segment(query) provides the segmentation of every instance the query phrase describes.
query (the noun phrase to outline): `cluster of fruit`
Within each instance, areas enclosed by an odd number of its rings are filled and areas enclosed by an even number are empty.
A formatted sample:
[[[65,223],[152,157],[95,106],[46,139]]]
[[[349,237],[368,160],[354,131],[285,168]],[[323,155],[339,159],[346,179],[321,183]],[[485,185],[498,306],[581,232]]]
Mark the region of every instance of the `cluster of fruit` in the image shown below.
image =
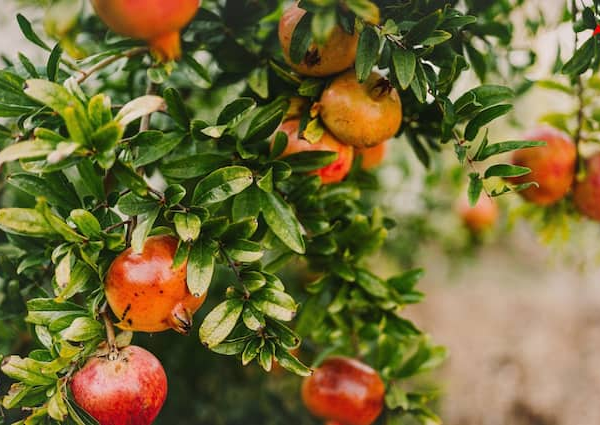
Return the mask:
[[[296,73],[309,77],[333,77],[332,81],[322,93],[320,99],[309,107],[311,116],[319,116],[325,128],[319,140],[308,140],[304,137],[298,113],[300,108],[292,108],[280,130],[287,135],[288,143],[281,156],[285,156],[306,151],[330,151],[337,152],[337,158],[330,164],[313,172],[320,175],[324,184],[341,182],[350,171],[355,156],[362,156],[362,168],[367,169],[375,167],[382,161],[385,154],[385,143],[398,132],[402,121],[402,108],[399,95],[386,78],[376,72],[372,72],[364,82],[359,82],[353,67],[356,58],[358,41],[358,32],[348,33],[341,26],[337,25],[323,45],[311,45],[300,63],[294,63],[290,56],[290,52],[294,31],[306,12],[295,4],[284,12],[279,24],[279,38],[286,61]]]
[[[531,169],[530,174],[512,179],[517,184],[528,181],[537,181],[537,187],[533,186],[521,192],[522,196],[529,202],[542,206],[549,206],[555,204],[563,199],[572,191],[574,205],[580,213],[593,220],[600,221],[600,176],[600,154],[595,154],[587,160],[585,177],[581,179],[576,178],[578,154],[576,145],[568,135],[552,128],[539,128],[527,134],[526,138],[530,140],[540,140],[546,142],[546,146],[518,151],[514,153],[513,164]]]
[[[547,207],[555,204],[562,200],[571,193],[574,206],[583,215],[595,221],[600,221],[600,158],[600,154],[596,154],[587,159],[584,178],[577,179],[578,154],[576,145],[568,135],[551,127],[541,127],[524,134],[524,140],[541,141],[545,142],[545,146],[523,149],[514,152],[512,159],[513,165],[532,170],[521,176],[509,178],[510,182],[516,185],[534,182],[537,183],[519,192],[526,201],[541,207]],[[497,204],[489,196],[481,196],[476,205],[470,206],[465,196],[458,204],[458,211],[461,218],[467,227],[475,233],[480,232],[494,225],[498,219],[499,213]]]
[[[300,136],[300,120],[295,117],[283,123],[280,129],[289,137],[283,156],[302,151],[321,150],[338,152],[338,157],[333,163],[317,171],[324,183],[340,182],[349,173],[354,157],[354,147],[363,158],[362,167],[369,168],[376,166],[383,158],[385,141],[394,136],[400,127],[402,114],[399,96],[384,77],[374,72],[362,85],[358,81],[352,67],[356,54],[358,35],[347,33],[338,26],[324,46],[310,48],[302,64],[289,63],[299,74],[322,77],[340,73],[324,92],[318,104],[319,113],[327,129],[317,143],[311,143]],[[107,302],[118,321],[117,326],[125,331],[156,332],[172,329],[185,334],[191,329],[193,315],[203,304],[206,294],[191,294],[186,283],[186,262],[173,269],[178,240],[170,236],[154,236],[147,239],[140,254],[130,248],[121,253],[111,265],[105,279],[105,291]],[[132,345],[119,349],[109,339],[108,350],[100,356],[91,358],[71,379],[70,386],[75,401],[101,424],[150,424],[156,418],[166,398],[167,390],[166,374],[158,359],[148,351]],[[305,404],[314,415],[340,425],[369,425],[375,421],[383,409],[385,389],[383,381],[373,369],[357,360],[340,357],[330,357],[304,383],[302,393]],[[152,51],[159,60],[165,61],[178,58],[180,54],[180,30],[197,12],[198,0],[184,0],[167,4],[160,1],[146,1],[143,10],[128,1],[93,1],[97,13],[111,29],[120,34],[148,41]],[[280,24],[279,33],[284,53],[288,59],[292,33],[305,11],[294,5],[284,13]]]

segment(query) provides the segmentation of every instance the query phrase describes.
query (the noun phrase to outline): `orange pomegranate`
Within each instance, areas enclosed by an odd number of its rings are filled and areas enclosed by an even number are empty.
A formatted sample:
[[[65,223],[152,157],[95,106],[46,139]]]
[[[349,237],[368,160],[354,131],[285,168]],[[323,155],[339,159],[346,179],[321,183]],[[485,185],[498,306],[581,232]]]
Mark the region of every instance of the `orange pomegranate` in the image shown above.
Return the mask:
[[[491,198],[484,194],[482,194],[477,202],[475,206],[471,206],[466,195],[460,198],[457,207],[458,213],[464,224],[468,229],[474,233],[480,233],[494,226],[498,220],[499,214],[499,209],[497,203]]]
[[[91,0],[94,8],[99,16],[112,31],[125,36],[147,41],[156,57],[161,61],[165,62],[178,59],[181,55],[180,30],[192,20],[201,4],[201,0]]]
[[[315,44],[311,45],[302,61],[298,64],[294,64],[290,58],[290,49],[292,37],[294,30],[301,19],[305,15],[306,11],[298,7],[297,3],[287,9],[283,14],[280,20],[278,34],[286,62],[291,66],[293,70],[303,75],[317,77],[322,77],[335,74],[345,70],[352,66],[355,60],[358,42],[358,33],[350,34],[343,30],[340,26],[336,26],[322,47]]]
[[[302,397],[305,405],[312,414],[331,423],[338,423],[346,425],[372,425],[381,413],[384,405],[385,386],[377,372],[367,365],[357,360],[344,357],[330,357],[324,361],[322,365],[314,371],[313,375],[304,380],[302,388]]]
[[[134,331],[157,332],[171,328],[180,333],[187,334],[191,328],[193,315],[205,301],[206,293],[192,295],[188,290],[186,278],[187,262],[176,268],[172,267],[174,256],[179,242],[175,237],[162,235],[150,237],[146,240],[141,253],[135,254],[130,247],[119,255],[110,266],[105,281],[105,291],[107,300],[113,312],[120,321],[117,325],[121,329]]]
[[[355,156],[362,156],[361,168],[365,170],[370,170],[379,166],[383,161],[385,157],[387,149],[388,141],[369,148],[356,149]]]
[[[544,127],[533,130],[524,136],[524,140],[537,140],[546,142],[546,146],[529,148],[516,151],[513,155],[513,164],[526,167],[531,169],[531,173],[523,176],[507,179],[514,184],[520,184],[533,181],[538,183],[539,187],[531,187],[520,192],[521,196],[528,201],[541,206],[551,205],[563,199],[569,191],[574,181],[576,161],[576,148],[569,136],[555,129],[548,127]]]
[[[600,221],[600,153],[598,153],[587,160],[586,169],[586,175],[583,181],[576,183],[574,190],[574,194],[573,198],[575,205],[580,212],[591,219],[596,221]]]
[[[393,137],[399,130],[402,119],[402,108],[399,94],[391,85],[389,81],[374,71],[363,84],[359,83],[354,70],[349,70],[334,79],[330,86],[324,90],[318,106],[322,120],[329,131],[343,143],[362,148],[375,146]]]
[[[353,148],[343,144],[336,140],[329,132],[325,131],[320,140],[316,143],[312,143],[299,136],[299,131],[300,121],[296,119],[284,122],[278,130],[285,133],[288,138],[288,144],[281,157],[305,151],[330,151],[339,153],[337,159],[327,166],[311,172],[311,174],[319,175],[324,184],[335,183],[342,181],[347,175],[351,168],[354,155]]]

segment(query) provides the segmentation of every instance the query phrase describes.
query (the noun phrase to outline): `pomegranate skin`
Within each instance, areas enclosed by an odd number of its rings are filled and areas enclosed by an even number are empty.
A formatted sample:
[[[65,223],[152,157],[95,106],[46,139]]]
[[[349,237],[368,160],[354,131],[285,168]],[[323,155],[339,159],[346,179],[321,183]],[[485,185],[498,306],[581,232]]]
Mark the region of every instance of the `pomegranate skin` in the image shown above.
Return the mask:
[[[467,196],[461,197],[458,206],[458,212],[465,226],[474,233],[480,233],[494,226],[499,218],[499,209],[497,203],[492,199],[483,193],[475,205],[476,206],[471,206],[468,200]]]
[[[352,34],[345,32],[340,26],[336,26],[323,46],[311,45],[304,59],[298,64],[294,64],[290,58],[290,50],[292,35],[298,23],[306,12],[295,4],[285,10],[280,20],[278,31],[279,40],[283,50],[284,58],[293,70],[303,75],[315,77],[323,77],[335,74],[343,71],[351,67],[355,61],[358,43],[358,35],[356,31]]]
[[[369,170],[373,169],[377,167],[382,163],[385,158],[387,150],[388,141],[369,148],[356,149],[355,153],[357,157],[358,155],[362,156],[361,168],[364,170]]]
[[[524,135],[524,140],[538,140],[547,142],[546,146],[523,149],[514,152],[512,162],[516,165],[531,168],[531,173],[523,176],[507,179],[510,183],[519,184],[535,181],[540,187],[533,186],[519,193],[526,201],[542,206],[552,205],[565,197],[571,188],[574,180],[577,153],[575,145],[567,135],[555,129],[548,127],[543,127],[532,131]]]
[[[336,140],[329,132],[325,131],[321,139],[316,143],[311,143],[304,139],[298,137],[298,133],[300,121],[296,119],[284,122],[280,127],[279,131],[285,132],[288,138],[288,143],[281,157],[305,151],[328,151],[337,152],[338,156],[336,160],[330,164],[320,169],[312,171],[308,174],[320,175],[323,184],[336,183],[342,181],[347,175],[351,168],[354,156],[354,152],[352,147],[345,145]]]
[[[586,169],[587,173],[585,179],[575,185],[573,200],[580,213],[595,221],[600,221],[600,153],[593,155],[587,162]]]
[[[94,8],[101,19],[113,31],[124,36],[147,41],[156,56],[163,61],[177,60],[181,54],[179,31],[192,20],[201,4],[201,0],[91,0]]]
[[[302,388],[302,397],[305,405],[312,414],[331,423],[338,423],[346,425],[371,425],[382,412],[384,401],[385,388],[383,382],[375,370],[357,360],[344,357],[331,357],[324,362],[312,375],[304,380]]]
[[[350,70],[335,78],[329,87],[325,89],[319,103],[320,116],[328,130],[341,142],[359,148],[371,147],[382,143],[395,136],[399,129],[402,121],[402,106],[398,92],[390,86],[389,81],[373,71],[364,83],[359,83],[354,70]]]
[[[121,321],[116,325],[121,329],[134,331],[157,332],[171,328],[186,335],[192,327],[192,316],[204,302],[206,293],[195,296],[188,291],[186,278],[187,262],[173,270],[172,265],[178,243],[176,238],[164,235],[148,237],[141,253],[137,254],[130,248],[121,253],[110,266],[105,281],[105,291],[107,300],[114,314]]]
[[[73,377],[70,383],[70,387],[76,403],[97,420],[102,425],[148,425],[152,423],[159,413],[167,396],[167,378],[164,370],[158,359],[151,353],[137,346],[127,346],[120,351],[116,360],[98,357],[90,359]]]

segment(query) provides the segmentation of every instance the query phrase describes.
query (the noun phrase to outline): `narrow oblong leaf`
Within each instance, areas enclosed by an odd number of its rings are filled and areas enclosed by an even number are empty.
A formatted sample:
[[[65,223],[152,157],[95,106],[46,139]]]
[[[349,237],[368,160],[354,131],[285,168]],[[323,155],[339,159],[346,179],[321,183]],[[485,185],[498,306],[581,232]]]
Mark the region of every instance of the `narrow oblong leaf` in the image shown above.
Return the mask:
[[[239,299],[229,299],[216,306],[205,318],[199,330],[200,341],[211,349],[224,341],[234,328],[243,310],[243,301]]]
[[[239,166],[228,166],[220,169],[210,174],[199,182],[194,191],[192,201],[192,205],[198,205],[211,204],[223,201],[236,194],[241,192],[253,183],[253,173],[247,168]]]
[[[188,257],[187,270],[187,285],[190,292],[196,297],[200,297],[207,293],[209,287],[212,280],[215,265],[214,250],[210,248],[209,244],[203,241],[198,241],[191,249]]]
[[[305,244],[302,236],[303,230],[291,206],[281,198],[279,194],[275,192],[270,193],[261,191],[260,204],[263,217],[274,234],[287,246],[295,252],[302,254],[305,252]]]

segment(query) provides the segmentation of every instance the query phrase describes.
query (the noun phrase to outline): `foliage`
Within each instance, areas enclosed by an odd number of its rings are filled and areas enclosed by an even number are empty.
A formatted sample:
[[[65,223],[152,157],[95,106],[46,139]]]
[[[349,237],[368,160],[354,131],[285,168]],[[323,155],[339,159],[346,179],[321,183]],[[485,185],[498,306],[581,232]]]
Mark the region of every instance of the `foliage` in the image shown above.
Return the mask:
[[[384,280],[366,267],[366,260],[381,247],[394,223],[368,201],[368,193],[378,187],[375,178],[356,165],[344,183],[324,186],[318,177],[304,174],[330,163],[336,155],[320,152],[302,153],[279,159],[287,141],[277,130],[294,95],[306,98],[307,106],[302,112],[303,127],[316,132],[322,124],[309,108],[328,83],[328,79],[301,78],[284,64],[276,34],[282,1],[206,1],[184,33],[184,55],[180,63],[156,64],[143,44],[108,33],[97,17],[85,9],[67,26],[53,9],[68,0],[58,0],[51,7],[46,29],[64,28],[55,44],[23,15],[17,17],[24,36],[48,54],[42,66],[22,55],[0,70],[0,133],[5,147],[0,153],[4,180],[0,227],[4,231],[0,248],[0,304],[3,321],[23,317],[37,345],[26,357],[12,356],[4,358],[2,372],[15,381],[1,403],[5,409],[26,408],[28,419],[20,423],[94,423],[69,397],[67,382],[78,366],[105,346],[103,279],[112,260],[129,245],[138,252],[149,235],[170,233],[180,238],[175,263],[187,261],[189,292],[210,295],[198,333],[200,341],[213,353],[238,357],[244,366],[254,362],[269,372],[275,363],[299,375],[310,375],[310,368],[293,354],[303,337],[312,354],[311,366],[334,352],[362,357],[379,371],[387,383],[386,423],[398,424],[410,416],[422,423],[440,422],[428,405],[432,394],[416,390],[405,381],[438,366],[447,354],[401,314],[404,308],[423,299],[415,287],[423,272],[418,268]],[[514,6],[507,2],[467,2],[466,10],[455,1],[302,0],[308,24],[296,27],[291,58],[301,59],[311,41],[324,40],[335,24],[360,33],[356,70],[360,80],[375,66],[389,73],[390,82],[401,94],[405,118],[401,133],[425,167],[449,143],[460,162],[471,170],[469,195],[473,204],[492,179],[528,173],[528,169],[492,163],[483,174],[470,169],[475,164],[506,152],[540,143],[515,141],[489,142],[485,126],[511,110],[512,89],[487,83],[455,95],[452,90],[458,78],[471,66],[483,82],[496,67],[484,60],[478,42],[492,50],[494,38],[504,46],[510,45],[511,27],[493,22],[500,6],[505,14]],[[308,282],[286,281],[278,271],[301,257],[314,277]],[[502,185],[492,196],[524,188]],[[133,337],[124,331],[118,337],[124,345]],[[229,268],[226,282],[214,276]]]

